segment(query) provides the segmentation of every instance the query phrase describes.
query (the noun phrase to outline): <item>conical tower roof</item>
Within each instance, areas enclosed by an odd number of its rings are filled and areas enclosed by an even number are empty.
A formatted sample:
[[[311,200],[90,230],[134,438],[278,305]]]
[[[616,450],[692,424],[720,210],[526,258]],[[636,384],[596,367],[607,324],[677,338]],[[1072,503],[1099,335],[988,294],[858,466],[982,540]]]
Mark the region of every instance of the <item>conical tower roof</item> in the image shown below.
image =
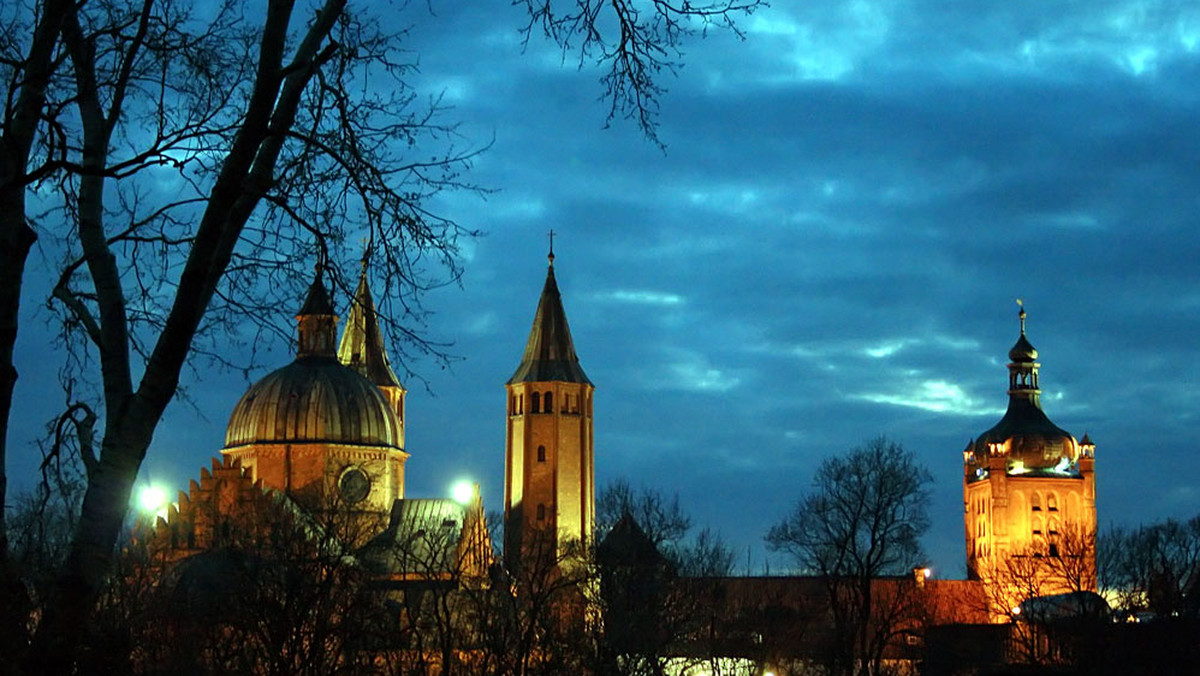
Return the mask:
[[[367,280],[365,265],[349,310],[345,328],[338,347],[338,358],[341,363],[354,370],[377,386],[404,388],[391,367],[379,325],[376,310]]]
[[[546,281],[540,299],[522,360],[508,384],[527,382],[565,382],[591,384],[579,363],[556,281],[553,266],[554,257],[551,252]]]

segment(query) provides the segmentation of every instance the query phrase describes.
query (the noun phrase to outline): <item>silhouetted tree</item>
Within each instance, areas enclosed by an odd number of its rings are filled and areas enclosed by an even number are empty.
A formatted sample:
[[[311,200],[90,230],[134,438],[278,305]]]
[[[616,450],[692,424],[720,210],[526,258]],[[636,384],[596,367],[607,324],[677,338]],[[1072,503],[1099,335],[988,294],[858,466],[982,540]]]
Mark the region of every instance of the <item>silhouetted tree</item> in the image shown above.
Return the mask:
[[[105,582],[133,484],[159,420],[177,387],[204,327],[231,327],[257,315],[247,310],[277,306],[272,290],[286,296],[304,258],[334,265],[350,231],[365,232],[388,280],[407,300],[430,282],[423,276],[431,257],[457,276],[456,238],[464,232],[457,224],[429,213],[423,202],[439,189],[471,187],[460,178],[476,151],[456,148],[453,127],[439,123],[435,110],[414,109],[404,78],[408,65],[395,61],[397,39],[347,7],[347,0],[320,0],[299,9],[289,0],[268,1],[264,17],[250,17],[232,0],[199,15],[171,0],[68,2],[48,0],[4,6],[0,65],[6,106],[0,148],[0,433],[0,463],[15,378],[12,356],[25,265],[34,237],[25,201],[31,185],[40,184],[46,196],[61,196],[43,230],[63,246],[65,261],[53,289],[67,342],[83,349],[77,364],[97,367],[101,426],[95,455],[84,455],[88,486],[66,563],[38,623],[29,669],[65,673],[75,658],[75,643]],[[674,64],[681,38],[700,25],[726,23],[759,3],[699,5],[568,4],[563,15],[552,1],[528,4],[530,20],[566,48],[613,65],[606,81],[614,110],[629,110],[652,138],[658,86],[652,75]],[[0,527],[0,594],[17,588]],[[25,618],[5,612],[0,633],[22,646]],[[617,32],[610,50],[603,36],[611,25]],[[0,503],[5,503],[6,475],[0,471]],[[420,160],[402,153],[419,145]]]
[[[1200,618],[1200,515],[1185,522],[1169,519],[1159,523],[1133,529],[1113,528],[1102,535],[1100,563],[1102,582],[1116,599],[1120,610],[1129,613],[1149,612],[1161,618],[1184,616]]]
[[[771,528],[766,537],[769,548],[791,554],[801,571],[821,577],[825,583],[833,626],[834,645],[828,659],[830,670],[837,674],[878,673],[884,650],[911,617],[912,603],[902,594],[876,594],[875,580],[884,575],[906,575],[923,560],[918,538],[928,529],[928,471],[916,462],[914,455],[896,443],[880,437],[839,457],[824,460],[814,475],[812,490],[798,501],[792,513]]]

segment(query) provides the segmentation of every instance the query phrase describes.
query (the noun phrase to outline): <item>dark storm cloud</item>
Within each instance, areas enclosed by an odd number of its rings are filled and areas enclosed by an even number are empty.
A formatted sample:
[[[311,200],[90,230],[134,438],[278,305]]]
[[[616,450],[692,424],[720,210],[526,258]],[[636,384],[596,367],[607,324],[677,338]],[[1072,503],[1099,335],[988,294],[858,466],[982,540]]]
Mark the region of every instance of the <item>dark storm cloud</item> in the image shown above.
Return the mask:
[[[1200,163],[1200,13],[1167,2],[1051,3],[788,2],[747,19],[745,43],[719,34],[691,44],[680,78],[668,81],[661,117],[665,155],[619,119],[607,131],[596,71],[535,38],[522,54],[520,9],[501,3],[442,3],[433,17],[410,5],[398,22],[414,25],[409,44],[420,57],[419,90],[442,97],[468,143],[495,142],[469,176],[495,193],[441,195],[437,210],[487,234],[464,247],[464,284],[429,294],[432,334],[453,338],[463,360],[444,373],[425,363],[411,364],[432,386],[409,393],[409,495],[441,494],[458,474],[481,480],[489,509],[502,506],[503,384],[518,362],[545,274],[546,230],[556,229],[557,274],[583,366],[597,386],[596,435],[598,484],[620,476],[680,494],[700,525],[715,525],[762,566],[761,535],[804,490],[818,461],[883,433],[912,448],[934,473],[934,527],[927,544],[940,568],[962,572],[961,448],[999,418],[1006,402],[1006,352],[1017,336],[1015,297],[1027,300],[1031,341],[1041,350],[1045,409],[1060,427],[1097,440],[1100,521],[1133,523],[1200,512],[1194,457],[1200,325]],[[219,446],[223,422],[244,384],[212,386],[213,424],[182,441],[165,432],[155,444],[185,465],[184,477]]]

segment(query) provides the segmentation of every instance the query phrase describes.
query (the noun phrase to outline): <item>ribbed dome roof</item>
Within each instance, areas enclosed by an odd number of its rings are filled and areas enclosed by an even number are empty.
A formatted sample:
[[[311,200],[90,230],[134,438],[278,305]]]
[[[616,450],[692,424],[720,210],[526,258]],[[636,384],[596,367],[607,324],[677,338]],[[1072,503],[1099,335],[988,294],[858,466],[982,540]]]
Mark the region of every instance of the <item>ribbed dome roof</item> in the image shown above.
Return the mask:
[[[1001,444],[1008,443],[1010,460],[1021,460],[1026,470],[1050,469],[1054,467],[1064,458],[1072,462],[1078,458],[1078,444],[1073,436],[1053,423],[1036,403],[1027,398],[1012,397],[1005,415],[996,425],[979,436],[975,443],[976,448],[986,449],[989,444]]]
[[[252,386],[234,408],[226,433],[226,448],[255,443],[293,443],[320,442],[401,448],[400,425],[387,400],[375,385],[354,371],[340,364],[335,358],[322,356],[300,357],[292,363],[269,374]]]

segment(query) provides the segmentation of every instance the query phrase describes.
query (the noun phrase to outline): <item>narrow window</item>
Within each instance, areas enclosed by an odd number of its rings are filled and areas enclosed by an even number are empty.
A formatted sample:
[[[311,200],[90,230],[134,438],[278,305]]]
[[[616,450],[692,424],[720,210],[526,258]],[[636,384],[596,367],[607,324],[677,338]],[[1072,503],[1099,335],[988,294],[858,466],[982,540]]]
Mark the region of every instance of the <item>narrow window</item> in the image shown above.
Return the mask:
[[[552,392],[547,391],[544,396],[544,408],[546,413],[553,413],[553,404],[552,406],[553,399]]]
[[[540,403],[540,394],[537,392],[533,392],[531,398],[531,413],[539,413]]]
[[[546,450],[544,446],[539,446],[537,450],[537,462],[545,462],[546,458]]]
[[[1058,511],[1057,501],[1056,494],[1050,493],[1047,497],[1047,507],[1048,511]]]
[[[1031,496],[1032,511],[1041,511],[1041,506],[1040,495],[1035,492]]]
[[[545,520],[545,504],[538,504],[537,509],[537,520],[541,521]]]

